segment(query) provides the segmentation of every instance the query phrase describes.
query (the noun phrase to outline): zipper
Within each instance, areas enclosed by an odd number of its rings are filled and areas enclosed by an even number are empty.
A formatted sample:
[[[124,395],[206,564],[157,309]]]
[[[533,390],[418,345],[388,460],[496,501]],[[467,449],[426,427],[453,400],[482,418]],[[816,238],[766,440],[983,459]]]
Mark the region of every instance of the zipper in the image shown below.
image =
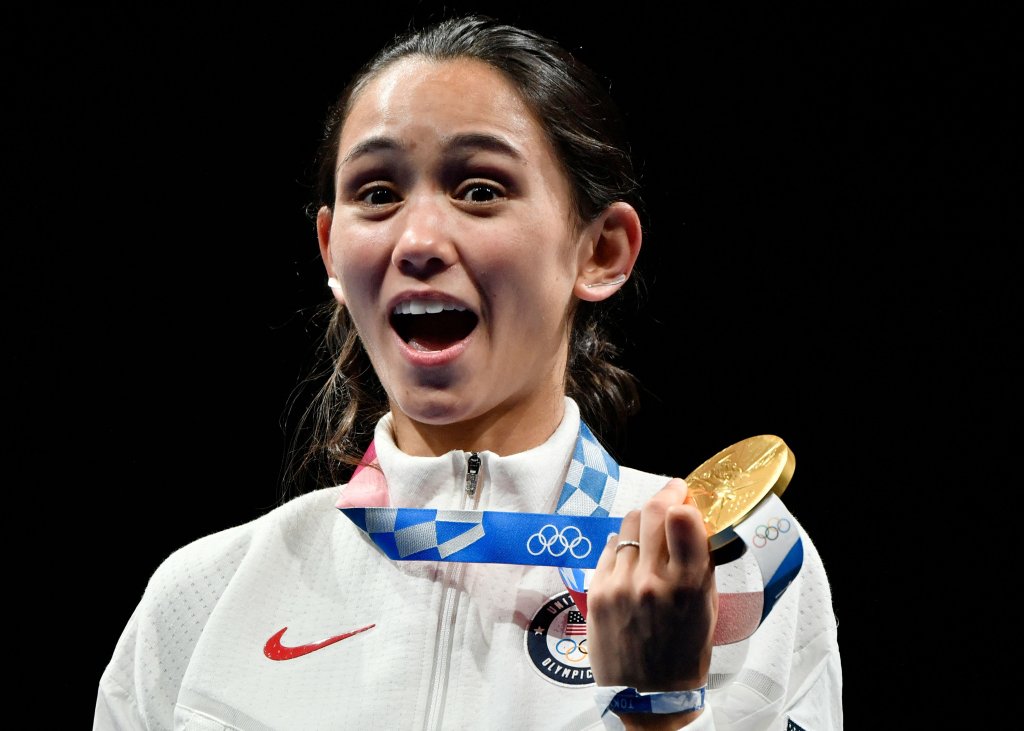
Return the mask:
[[[475,495],[479,474],[481,460],[476,452],[472,452],[468,459],[465,490],[466,494],[472,499]]]
[[[445,563],[442,601],[435,642],[432,680],[424,728],[428,731],[442,728],[448,685],[448,677],[450,665],[459,598],[459,592],[457,588],[462,582],[466,564],[460,563]],[[479,503],[477,490],[481,460],[477,452],[471,452],[468,458],[464,491],[459,509],[476,509]]]

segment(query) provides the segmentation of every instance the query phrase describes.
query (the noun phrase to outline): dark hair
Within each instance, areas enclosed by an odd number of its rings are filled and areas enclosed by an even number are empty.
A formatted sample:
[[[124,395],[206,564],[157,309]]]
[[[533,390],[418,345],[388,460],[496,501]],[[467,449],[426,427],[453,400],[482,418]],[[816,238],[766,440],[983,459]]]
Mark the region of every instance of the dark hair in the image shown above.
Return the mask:
[[[470,58],[483,61],[504,74],[535,114],[553,147],[571,184],[573,207],[581,223],[590,222],[615,201],[626,201],[642,213],[642,203],[626,139],[624,123],[602,79],[553,40],[485,16],[471,15],[442,21],[397,37],[358,71],[328,113],[324,134],[316,159],[316,198],[307,211],[314,220],[321,205],[334,209],[335,173],[341,130],[355,99],[370,80],[397,61],[413,55],[439,60]],[[302,418],[309,444],[292,476],[314,469],[314,481],[337,483],[342,472],[357,463],[375,424],[388,408],[385,395],[344,307],[329,303],[331,310],[321,351],[328,368],[311,377],[325,380]],[[632,374],[612,363],[619,351],[607,337],[604,326],[610,303],[578,302],[573,317],[565,390],[580,406],[582,419],[599,435],[617,434],[638,407],[638,387]]]

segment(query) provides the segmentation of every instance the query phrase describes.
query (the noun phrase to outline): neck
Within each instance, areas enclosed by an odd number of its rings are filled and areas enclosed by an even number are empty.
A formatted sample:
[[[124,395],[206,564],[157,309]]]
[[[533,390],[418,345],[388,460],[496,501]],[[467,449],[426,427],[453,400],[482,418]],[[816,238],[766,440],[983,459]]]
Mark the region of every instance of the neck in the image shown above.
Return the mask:
[[[548,399],[528,404],[504,405],[479,416],[455,423],[443,424],[430,424],[415,420],[393,407],[393,420],[396,445],[404,452],[412,456],[439,456],[454,450],[471,451],[490,451],[501,456],[505,456],[525,451],[544,443],[560,424],[564,414],[564,396],[560,394],[557,399]]]

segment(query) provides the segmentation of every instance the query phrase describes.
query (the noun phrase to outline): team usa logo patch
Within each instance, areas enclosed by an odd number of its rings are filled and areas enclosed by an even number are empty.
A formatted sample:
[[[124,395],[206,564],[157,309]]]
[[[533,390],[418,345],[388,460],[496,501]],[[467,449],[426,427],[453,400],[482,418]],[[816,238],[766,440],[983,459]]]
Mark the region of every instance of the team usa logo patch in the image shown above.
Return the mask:
[[[533,618],[526,634],[526,651],[535,669],[550,682],[565,687],[581,687],[594,685],[594,681],[588,656],[585,620],[568,592],[564,592],[551,599],[539,609]]]

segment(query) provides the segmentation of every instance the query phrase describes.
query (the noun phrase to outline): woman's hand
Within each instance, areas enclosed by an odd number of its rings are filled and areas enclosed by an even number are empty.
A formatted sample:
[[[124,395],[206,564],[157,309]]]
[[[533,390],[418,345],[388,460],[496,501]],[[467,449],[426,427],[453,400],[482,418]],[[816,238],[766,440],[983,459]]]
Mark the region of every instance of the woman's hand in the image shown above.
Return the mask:
[[[707,682],[718,607],[714,570],[702,517],[692,502],[686,504],[687,488],[683,479],[673,479],[639,510],[632,511],[624,517],[619,534],[610,536],[591,580],[587,598],[588,649],[593,673],[598,686],[625,685],[641,691],[668,691],[700,688]],[[639,547],[628,545],[616,550],[621,541],[639,541]]]

